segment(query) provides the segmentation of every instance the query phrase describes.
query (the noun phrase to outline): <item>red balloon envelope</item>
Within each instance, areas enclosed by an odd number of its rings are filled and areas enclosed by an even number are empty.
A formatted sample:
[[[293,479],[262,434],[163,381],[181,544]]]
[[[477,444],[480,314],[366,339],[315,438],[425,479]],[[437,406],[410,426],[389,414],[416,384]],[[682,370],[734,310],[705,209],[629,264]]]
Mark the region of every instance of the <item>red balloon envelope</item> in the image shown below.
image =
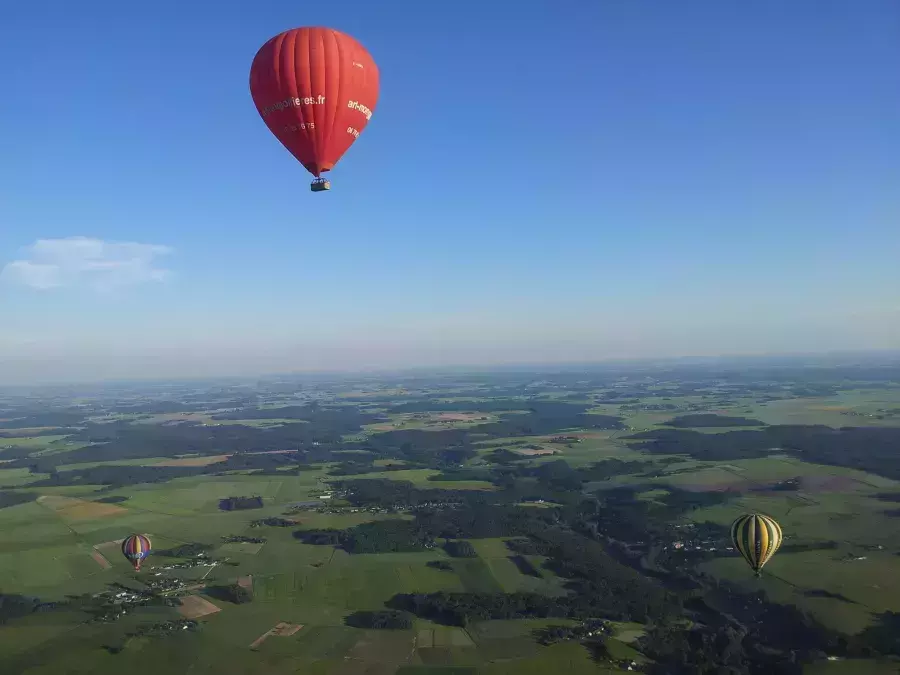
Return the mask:
[[[270,39],[258,51],[252,63],[250,75],[250,91],[258,111],[269,129],[288,150],[315,176],[332,169],[365,128],[377,104],[379,88],[379,73],[375,62],[363,46],[352,37],[333,29],[321,27],[302,27],[286,31]]]

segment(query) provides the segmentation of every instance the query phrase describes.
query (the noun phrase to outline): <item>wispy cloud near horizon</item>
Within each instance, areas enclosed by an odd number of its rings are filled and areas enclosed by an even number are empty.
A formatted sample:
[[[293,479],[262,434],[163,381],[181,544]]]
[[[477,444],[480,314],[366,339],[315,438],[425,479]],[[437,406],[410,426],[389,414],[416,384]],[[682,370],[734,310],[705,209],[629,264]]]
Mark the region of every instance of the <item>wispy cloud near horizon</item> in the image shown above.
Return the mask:
[[[151,282],[163,282],[171,276],[172,271],[157,265],[157,258],[173,253],[169,246],[132,242],[115,242],[79,236],[57,239],[39,239],[22,251],[22,257],[6,264],[0,272],[0,281],[39,290],[46,290],[83,285],[98,291],[108,291],[125,286]]]

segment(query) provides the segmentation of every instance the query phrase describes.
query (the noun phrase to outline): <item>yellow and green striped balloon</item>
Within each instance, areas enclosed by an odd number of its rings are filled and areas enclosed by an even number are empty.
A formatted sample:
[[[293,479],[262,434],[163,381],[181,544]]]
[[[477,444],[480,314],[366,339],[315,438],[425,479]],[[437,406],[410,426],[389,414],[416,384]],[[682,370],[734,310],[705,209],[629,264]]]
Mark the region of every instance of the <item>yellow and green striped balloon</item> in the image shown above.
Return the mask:
[[[744,514],[736,519],[732,525],[731,536],[734,546],[758,576],[762,568],[771,558],[781,545],[783,538],[782,529],[775,520],[768,516],[760,514]]]

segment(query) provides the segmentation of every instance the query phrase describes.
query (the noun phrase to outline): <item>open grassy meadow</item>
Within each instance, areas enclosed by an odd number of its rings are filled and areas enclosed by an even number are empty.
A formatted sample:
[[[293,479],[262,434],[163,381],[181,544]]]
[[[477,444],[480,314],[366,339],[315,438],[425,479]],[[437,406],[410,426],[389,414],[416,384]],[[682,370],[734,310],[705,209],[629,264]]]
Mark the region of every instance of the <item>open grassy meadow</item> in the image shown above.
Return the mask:
[[[610,491],[632,490],[635,509],[671,510],[673,495],[698,501],[678,512],[662,536],[635,544],[643,553],[621,564],[642,574],[665,556],[694,555],[687,567],[709,584],[709,607],[725,609],[725,587],[747,594],[763,590],[769,602],[795,606],[835,633],[853,637],[877,627],[884,613],[900,612],[900,499],[900,480],[861,464],[816,461],[789,447],[719,459],[692,455],[673,445],[656,450],[632,433],[755,434],[771,425],[900,428],[900,396],[897,389],[856,387],[809,397],[729,391],[715,383],[683,395],[671,381],[645,386],[636,394],[617,381],[610,386],[517,390],[512,385],[462,384],[440,389],[356,385],[322,394],[324,422],[282,393],[255,407],[233,408],[220,402],[188,412],[111,412],[96,405],[84,426],[40,436],[40,427],[7,428],[0,444],[0,577],[2,597],[35,599],[31,610],[18,613],[0,628],[0,672],[32,675],[64,673],[316,673],[322,675],[483,675],[621,672],[629,667],[659,672],[642,649],[655,620],[614,618],[593,638],[542,642],[537,638],[553,626],[575,630],[583,618],[475,618],[457,624],[418,612],[403,627],[378,629],[353,625],[354,615],[383,612],[402,594],[512,597],[519,594],[565,601],[573,584],[553,550],[512,550],[530,534],[496,534],[496,525],[469,524],[484,535],[466,537],[440,524],[425,544],[410,550],[351,551],[350,546],[303,542],[298,532],[350,533],[367,524],[390,521],[419,522],[418,506],[355,504],[339,485],[372,479],[436,495],[425,500],[452,512],[468,499],[478,504],[505,503],[518,514],[566,530],[579,498],[602,498]],[[771,514],[784,528],[784,545],[756,580],[722,533],[694,542],[691,527],[726,528],[743,512]],[[844,658],[810,663],[804,672],[814,675],[899,672],[889,653],[878,659]],[[121,541],[131,533],[147,534],[154,551],[137,573],[120,553]],[[121,435],[122,453],[99,459],[91,452]],[[228,499],[258,497],[258,508],[226,510]],[[453,558],[450,539],[470,542],[470,554]],[[239,585],[253,598],[242,602],[226,590]],[[596,468],[613,465],[622,469],[599,475]],[[252,438],[243,448],[234,435]]]
[[[438,672],[457,663],[467,668],[497,662],[497,672],[506,672],[510,659],[537,672],[548,659],[525,633],[514,637],[491,637],[488,629],[477,634],[423,621],[408,631],[368,631],[344,626],[343,617],[357,610],[379,610],[393,594],[406,592],[531,590],[562,593],[557,579],[525,577],[511,562],[502,541],[478,540],[478,558],[452,561],[452,572],[428,568],[427,561],[449,559],[443,552],[354,555],[327,547],[299,543],[288,528],[249,528],[249,512],[222,513],[217,501],[233,494],[261,494],[266,506],[251,513],[254,518],[279,515],[294,502],[313,499],[325,474],[308,473],[276,479],[237,475],[173,480],[167,484],[134,486],[105,493],[96,484],[40,497],[35,501],[0,510],[0,569],[3,591],[57,598],[101,591],[116,583],[137,587],[158,574],[211,585],[230,582],[240,575],[250,577],[255,600],[244,606],[209,598],[220,610],[200,617],[202,632],[161,637],[128,638],[135,625],[178,619],[176,608],[142,608],[115,624],[91,624],[78,612],[35,614],[0,632],[0,650],[5,672],[38,673],[62,672],[81,673],[111,672],[124,668],[136,673],[152,673],[164,668],[195,672],[340,673],[395,672]],[[237,562],[236,566],[158,572],[168,559],[153,555],[136,574],[118,550],[122,536],[133,531],[146,532],[157,550],[195,541],[213,544],[216,555]],[[358,513],[331,514],[312,511],[296,515],[301,526],[345,528],[383,516]],[[303,626],[295,635],[270,637],[253,650],[248,646],[280,621]],[[263,544],[220,543],[223,536],[262,534],[268,540]],[[425,476],[401,471],[395,479],[423,483]],[[128,497],[118,504],[96,503],[99,495]],[[577,647],[569,658],[582,663]],[[125,645],[114,655],[106,647]]]

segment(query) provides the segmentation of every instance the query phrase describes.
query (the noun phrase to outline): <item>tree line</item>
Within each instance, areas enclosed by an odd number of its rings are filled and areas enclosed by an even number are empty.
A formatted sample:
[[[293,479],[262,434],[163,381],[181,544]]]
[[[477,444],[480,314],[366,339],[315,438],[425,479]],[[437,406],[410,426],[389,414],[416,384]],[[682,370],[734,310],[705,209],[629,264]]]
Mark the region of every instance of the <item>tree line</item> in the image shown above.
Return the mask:
[[[654,454],[687,455],[695,459],[707,461],[726,461],[766,456],[775,452],[789,453],[805,461],[866,471],[900,481],[900,458],[895,450],[900,444],[900,427],[847,427],[836,429],[822,425],[774,425],[761,430],[741,430],[712,434],[680,429],[663,429],[633,434],[626,439],[634,442],[637,449]]]
[[[512,537],[507,546],[522,560],[543,559],[541,566],[565,580],[566,595],[555,597],[529,593],[412,593],[395,595],[385,607],[438,622],[463,626],[474,620],[524,618],[613,619],[648,623],[651,627],[640,648],[657,663],[650,670],[657,673],[724,672],[737,674],[800,673],[804,664],[828,654],[848,655],[900,654],[889,630],[880,624],[861,637],[851,639],[828,630],[795,607],[770,602],[764,595],[748,594],[721,582],[713,586],[684,556],[658,557],[658,571],[651,575],[616,550],[620,542],[629,546],[672,538],[671,524],[687,511],[726,501],[733,496],[719,493],[694,493],[673,488],[651,502],[636,499],[638,491],[650,486],[615,487],[552,509],[526,509],[504,500],[501,494],[423,489],[378,479],[349,481],[343,485],[348,500],[360,506],[385,505],[409,509],[415,518],[396,530],[380,526],[368,531],[374,537],[401,532],[406,541],[449,538],[453,544],[478,537]],[[727,539],[727,527],[701,522],[691,536]],[[342,531],[317,532],[302,536],[320,537],[319,543],[345,545],[347,534]],[[431,561],[435,569],[453,568],[443,561]],[[682,628],[683,618],[692,618],[694,628]],[[891,628],[897,619],[892,614],[882,620]],[[398,550],[394,544],[367,550]],[[452,507],[440,505],[445,498],[456,500]]]

